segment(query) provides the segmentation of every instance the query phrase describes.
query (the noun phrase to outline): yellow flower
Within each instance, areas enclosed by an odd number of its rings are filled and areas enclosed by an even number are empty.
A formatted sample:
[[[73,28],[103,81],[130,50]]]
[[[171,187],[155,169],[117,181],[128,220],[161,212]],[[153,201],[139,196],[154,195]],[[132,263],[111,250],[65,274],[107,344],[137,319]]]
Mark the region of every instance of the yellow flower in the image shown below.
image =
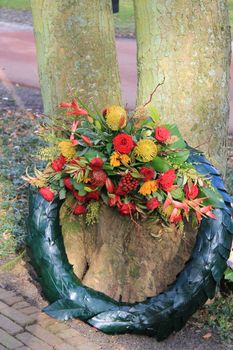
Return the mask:
[[[121,163],[124,165],[129,163],[131,159],[130,158],[127,154],[121,154],[117,152],[115,152],[111,155],[110,160],[110,165],[116,167],[121,165]]]
[[[68,159],[72,159],[75,155],[76,152],[75,147],[71,142],[70,140],[67,140],[59,142],[58,147],[58,148],[63,156]]]
[[[109,128],[112,130],[116,131],[125,127],[126,126],[127,116],[125,109],[119,106],[114,105],[109,107],[106,110],[106,122]]]
[[[121,162],[120,161],[120,154],[117,152],[115,152],[111,155],[110,160],[110,165],[116,167],[120,166]]]
[[[122,154],[121,156],[120,154],[120,159],[123,165],[124,163],[127,164],[130,162],[130,157],[126,154]]]
[[[152,160],[152,159],[156,157],[158,150],[156,144],[151,140],[141,139],[137,144],[137,145],[134,150],[136,158],[144,162],[148,162]]]
[[[158,187],[158,180],[152,180],[148,181],[144,182],[144,183],[141,187],[138,192],[143,195],[145,195],[143,196],[149,195],[154,192],[157,191]]]

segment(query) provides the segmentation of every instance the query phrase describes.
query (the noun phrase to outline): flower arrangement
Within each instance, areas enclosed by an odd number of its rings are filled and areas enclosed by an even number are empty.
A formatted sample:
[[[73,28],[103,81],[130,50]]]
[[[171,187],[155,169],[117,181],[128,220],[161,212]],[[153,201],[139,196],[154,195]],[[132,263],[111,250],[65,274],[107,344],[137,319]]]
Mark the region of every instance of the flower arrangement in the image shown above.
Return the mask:
[[[32,185],[36,187],[42,196],[48,201],[52,201],[58,194],[61,200],[66,199],[71,215],[85,215],[87,224],[96,223],[101,202],[110,207],[115,207],[121,215],[128,216],[135,222],[146,220],[159,220],[182,229],[185,220],[191,221],[196,224],[200,223],[203,217],[215,218],[212,210],[217,204],[218,195],[212,187],[208,177],[200,174],[196,171],[192,164],[188,162],[189,150],[178,129],[175,124],[162,124],[155,108],[143,106],[128,114],[125,109],[119,106],[112,106],[105,108],[102,112],[92,111],[80,101],[74,100],[70,103],[61,103],[58,107],[66,111],[65,116],[48,125],[42,127],[41,134],[51,145],[41,151],[41,158],[48,161],[46,168],[42,171],[35,169],[35,176],[26,175],[25,179]],[[73,116],[73,121],[67,116]]]

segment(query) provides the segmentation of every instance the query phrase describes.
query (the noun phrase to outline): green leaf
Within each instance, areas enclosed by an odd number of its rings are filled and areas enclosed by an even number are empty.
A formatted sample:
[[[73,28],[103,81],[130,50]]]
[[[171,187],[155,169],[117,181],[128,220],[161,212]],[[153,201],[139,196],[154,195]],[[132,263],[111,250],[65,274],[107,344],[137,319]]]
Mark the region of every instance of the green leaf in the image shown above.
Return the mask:
[[[82,183],[77,183],[75,179],[71,179],[71,183],[74,187],[75,189],[79,191],[85,188],[83,187],[86,186]]]
[[[96,119],[95,124],[96,128],[99,130],[103,129],[102,128],[101,123],[97,120]]]
[[[224,276],[224,278],[229,281],[232,282],[233,282],[233,270],[229,268],[225,271]]]
[[[142,176],[138,171],[134,171],[131,173],[132,177],[137,178],[142,178]]]
[[[154,106],[151,106],[149,109],[149,111],[150,115],[154,122],[156,122],[160,120],[160,118],[159,114],[157,110]]]
[[[167,145],[169,148],[175,149],[176,148],[181,149],[186,148],[186,144],[176,124],[166,124],[165,126],[170,132],[172,136],[177,136],[178,140],[175,142],[171,144]]]
[[[112,143],[107,143],[106,148],[108,154],[111,154],[112,147]]]
[[[160,172],[164,172],[170,169],[171,169],[171,167],[167,161],[163,158],[159,157],[157,157],[152,160],[151,164],[154,170]]]
[[[176,164],[182,164],[188,159],[190,152],[187,150],[183,150],[185,151],[175,152],[170,154],[171,161],[175,163]]]
[[[182,201],[184,198],[184,194],[183,190],[179,187],[171,191],[171,194],[174,199]]]
[[[224,201],[222,197],[218,192],[211,189],[207,187],[202,187],[200,191],[200,197],[207,197],[202,203],[205,205],[211,205],[217,208],[224,208],[225,206],[225,205]]]
[[[65,188],[62,188],[59,192],[59,199],[62,200],[66,198],[66,192]]]
[[[89,161],[90,161],[94,158],[98,157],[102,159],[104,162],[106,159],[106,158],[103,153],[97,150],[89,149],[87,153],[85,154],[85,158]]]

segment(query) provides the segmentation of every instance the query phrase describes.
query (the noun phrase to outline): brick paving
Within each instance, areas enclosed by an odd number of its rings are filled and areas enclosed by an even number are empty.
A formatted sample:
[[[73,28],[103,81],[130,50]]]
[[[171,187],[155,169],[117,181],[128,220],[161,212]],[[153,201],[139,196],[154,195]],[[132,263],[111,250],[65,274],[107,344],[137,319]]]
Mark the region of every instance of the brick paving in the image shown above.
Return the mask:
[[[53,319],[41,312],[41,310],[27,302],[23,297],[11,291],[7,291],[6,289],[0,288],[0,350],[12,349],[21,350],[75,350],[101,350],[100,346],[90,341],[76,329],[72,328],[70,324]]]

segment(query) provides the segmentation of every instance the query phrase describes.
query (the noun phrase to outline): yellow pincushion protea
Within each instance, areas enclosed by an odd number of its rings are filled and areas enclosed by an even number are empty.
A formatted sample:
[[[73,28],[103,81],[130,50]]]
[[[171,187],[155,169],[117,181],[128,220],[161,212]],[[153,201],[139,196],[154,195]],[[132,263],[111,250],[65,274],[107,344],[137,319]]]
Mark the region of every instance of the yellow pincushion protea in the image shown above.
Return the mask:
[[[127,118],[127,114],[124,108],[121,107],[116,105],[115,105],[108,107],[106,110],[106,116],[105,114],[106,122],[107,124],[110,129],[116,131],[125,127],[126,126]]]
[[[68,159],[72,159],[75,155],[76,152],[75,147],[71,142],[70,140],[67,140],[59,142],[58,147],[58,148],[63,156]]]
[[[158,181],[156,180],[152,180],[148,181],[144,182],[144,183],[141,187],[138,192],[143,195],[145,195],[143,196],[149,195],[154,192],[157,191],[158,187]]]
[[[142,139],[136,144],[138,145],[134,148],[134,152],[137,159],[142,161],[144,162],[148,162],[150,161],[157,156],[158,150],[157,145],[151,140],[146,140]]]

